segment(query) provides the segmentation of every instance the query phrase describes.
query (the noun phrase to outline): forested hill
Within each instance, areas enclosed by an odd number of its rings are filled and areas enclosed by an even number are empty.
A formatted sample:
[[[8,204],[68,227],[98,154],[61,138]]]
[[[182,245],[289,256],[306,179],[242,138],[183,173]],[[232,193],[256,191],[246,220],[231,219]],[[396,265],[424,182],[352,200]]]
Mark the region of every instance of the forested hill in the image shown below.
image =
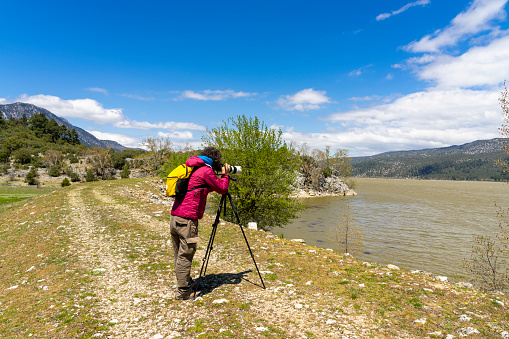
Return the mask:
[[[65,119],[57,116],[51,112],[43,108],[31,104],[21,103],[17,103],[0,105],[1,116],[5,119],[20,119],[24,114],[28,120],[33,114],[42,113],[49,119],[53,119],[60,125],[64,125],[70,130],[75,129],[78,135],[80,142],[86,146],[90,147],[95,146],[105,148],[111,148],[117,151],[121,151],[128,148],[112,140],[100,140],[86,131],[78,127],[74,126]]]
[[[467,180],[509,180],[509,174],[504,174],[501,168],[495,164],[499,158],[503,158],[503,143],[508,139],[496,138],[495,139],[474,141],[463,145],[440,148],[408,151],[388,152],[366,157],[352,157],[352,176],[359,177],[415,178],[422,179]]]

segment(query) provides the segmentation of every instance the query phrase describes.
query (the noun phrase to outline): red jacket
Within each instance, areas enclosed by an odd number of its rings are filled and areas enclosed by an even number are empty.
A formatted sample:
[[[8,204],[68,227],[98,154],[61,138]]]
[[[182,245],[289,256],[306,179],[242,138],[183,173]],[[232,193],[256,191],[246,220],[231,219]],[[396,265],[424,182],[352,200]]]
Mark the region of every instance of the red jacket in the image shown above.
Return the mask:
[[[190,219],[202,219],[205,209],[208,193],[212,191],[218,192],[220,194],[225,194],[227,191],[229,183],[229,177],[225,174],[221,175],[221,178],[218,178],[212,168],[206,165],[204,161],[198,157],[193,157],[186,160],[186,165],[195,167],[194,171],[191,176],[189,182],[188,191],[185,197],[175,199],[171,213],[171,215],[177,216]],[[203,188],[192,189],[199,186],[203,186]]]

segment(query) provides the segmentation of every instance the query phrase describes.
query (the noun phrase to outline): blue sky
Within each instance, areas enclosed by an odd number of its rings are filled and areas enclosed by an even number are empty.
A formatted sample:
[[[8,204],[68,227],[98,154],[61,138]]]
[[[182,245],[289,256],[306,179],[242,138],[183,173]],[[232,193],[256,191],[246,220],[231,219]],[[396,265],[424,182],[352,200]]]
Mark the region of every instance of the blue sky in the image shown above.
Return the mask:
[[[506,13],[508,0],[337,1],[144,1],[19,1],[3,1],[0,25],[0,103],[27,102],[47,109],[100,138],[115,140],[126,146],[139,147],[143,139],[152,137],[169,138],[177,148],[187,144],[200,148],[202,134],[236,115],[257,116],[269,126],[282,129],[286,141],[318,148],[347,148],[352,156],[375,154],[386,151],[439,147],[498,137],[503,116],[498,101],[504,80],[509,79],[509,27]]]

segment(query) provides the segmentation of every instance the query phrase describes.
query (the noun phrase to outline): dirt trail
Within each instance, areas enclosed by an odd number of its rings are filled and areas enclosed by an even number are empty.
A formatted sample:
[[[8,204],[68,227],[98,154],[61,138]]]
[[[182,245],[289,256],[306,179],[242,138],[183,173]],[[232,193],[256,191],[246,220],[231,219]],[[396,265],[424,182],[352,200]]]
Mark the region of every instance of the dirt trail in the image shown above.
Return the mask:
[[[211,258],[208,272],[220,272],[209,276],[209,286],[202,298],[183,302],[174,300],[174,277],[172,267],[171,245],[167,243],[169,236],[167,224],[145,210],[130,207],[109,192],[96,189],[77,189],[68,191],[71,224],[72,250],[89,269],[92,280],[91,296],[99,300],[95,315],[111,324],[110,330],[96,333],[95,337],[122,338],[191,338],[203,334],[210,337],[237,334],[250,338],[266,337],[307,338],[316,335],[329,338],[363,338],[368,330],[365,316],[347,315],[343,312],[327,313],[312,300],[323,298],[334,304],[334,295],[308,295],[299,292],[299,287],[279,282],[267,282],[267,289],[260,288],[256,272],[240,274],[251,258],[246,257],[238,258],[220,245],[213,251],[219,254]],[[202,246],[197,252],[195,260],[202,260],[207,239],[202,239]],[[160,215],[161,206],[157,206],[156,216]],[[199,267],[195,267],[194,274],[196,277]],[[264,270],[262,262],[260,270]],[[267,270],[263,274],[272,273]],[[159,265],[160,270],[154,269]]]

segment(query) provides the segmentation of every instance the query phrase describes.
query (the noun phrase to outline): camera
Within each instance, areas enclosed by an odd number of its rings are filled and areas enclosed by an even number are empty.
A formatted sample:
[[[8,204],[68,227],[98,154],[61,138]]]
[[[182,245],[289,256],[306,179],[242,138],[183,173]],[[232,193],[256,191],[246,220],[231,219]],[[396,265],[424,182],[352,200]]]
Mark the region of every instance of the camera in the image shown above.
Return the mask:
[[[240,174],[242,170],[241,167],[242,166],[234,166],[230,165],[228,173],[235,174]],[[224,167],[223,163],[222,165],[221,163],[221,167]]]

